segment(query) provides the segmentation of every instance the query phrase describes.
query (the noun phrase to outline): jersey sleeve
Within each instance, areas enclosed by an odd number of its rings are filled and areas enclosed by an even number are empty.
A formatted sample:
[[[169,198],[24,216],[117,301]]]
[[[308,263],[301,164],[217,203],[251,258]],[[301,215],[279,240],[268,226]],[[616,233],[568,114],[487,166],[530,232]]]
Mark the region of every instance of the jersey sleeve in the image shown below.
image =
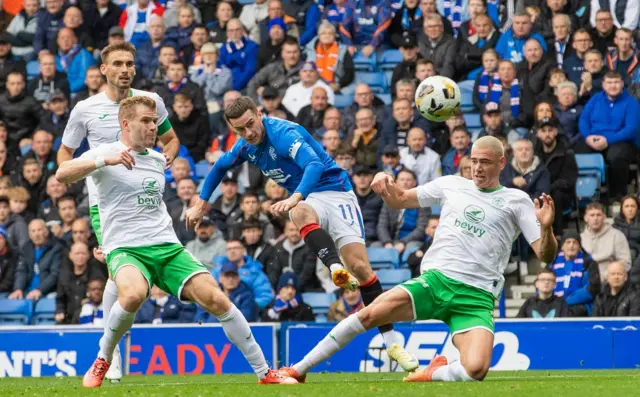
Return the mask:
[[[238,140],[229,151],[224,153],[214,164],[207,175],[203,184],[199,197],[203,200],[208,201],[216,188],[222,180],[226,172],[247,161],[243,154],[243,149],[246,144],[243,140]]]
[[[168,117],[168,112],[165,103],[159,95],[155,94],[154,97],[156,104],[158,116],[158,130],[157,135],[160,136],[169,131],[172,127]]]
[[[443,188],[448,179],[449,183],[453,182],[447,177],[439,177],[428,183],[417,187],[417,197],[421,208],[422,207],[430,207],[436,205],[441,205],[442,199],[444,197],[443,192]]]
[[[86,122],[83,116],[82,105],[76,105],[70,113],[69,119],[64,131],[62,139],[62,144],[72,149],[77,149],[81,144],[84,138],[86,138],[87,132]]]
[[[528,243],[531,244],[541,238],[540,225],[535,213],[535,209],[532,201],[528,197],[524,197],[518,201],[516,209],[517,222],[518,226]]]
[[[301,125],[291,124],[291,126],[285,129],[278,138],[278,149],[279,154],[287,156],[295,162],[297,166],[304,170],[303,176],[295,192],[300,193],[306,198],[320,179],[325,169],[324,164],[316,152],[306,141],[306,137],[308,133]]]

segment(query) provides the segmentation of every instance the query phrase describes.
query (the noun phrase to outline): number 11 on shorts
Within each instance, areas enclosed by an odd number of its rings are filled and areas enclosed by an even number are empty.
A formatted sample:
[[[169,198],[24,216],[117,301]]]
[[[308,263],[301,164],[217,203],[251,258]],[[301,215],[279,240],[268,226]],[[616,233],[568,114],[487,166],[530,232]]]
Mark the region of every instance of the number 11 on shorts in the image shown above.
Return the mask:
[[[339,207],[341,210],[343,218],[348,224],[349,222],[349,226],[351,226],[355,223],[355,219],[353,215],[352,208],[350,204],[340,204]],[[348,219],[347,217],[347,212],[348,211],[349,217]],[[346,208],[347,211],[346,212],[345,209]]]

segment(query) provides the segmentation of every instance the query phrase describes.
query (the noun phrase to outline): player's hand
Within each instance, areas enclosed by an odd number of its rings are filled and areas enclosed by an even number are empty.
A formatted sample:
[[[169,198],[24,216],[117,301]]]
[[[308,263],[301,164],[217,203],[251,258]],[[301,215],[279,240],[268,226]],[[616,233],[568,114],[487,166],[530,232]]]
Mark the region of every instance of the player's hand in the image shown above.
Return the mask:
[[[132,170],[132,169],[135,164],[135,160],[131,152],[130,148],[122,151],[118,154],[115,154],[104,157],[105,165],[112,166],[121,164],[125,166],[128,170]]]
[[[284,200],[278,202],[274,204],[270,207],[270,210],[273,215],[277,217],[281,215],[286,213],[297,205],[301,200],[301,199],[295,192],[292,196]]]
[[[163,154],[166,160],[166,164],[165,168],[166,170],[170,169],[175,158],[169,154],[164,152],[163,153]]]
[[[104,254],[102,250],[102,247],[94,247],[93,250],[93,255],[95,259],[104,264],[106,261]]]
[[[42,294],[40,290],[38,289],[34,289],[27,294],[26,299],[38,300],[41,298]]]
[[[194,229],[198,228],[200,221],[204,215],[207,207],[207,202],[203,200],[199,199],[197,203],[185,212],[185,221],[186,229],[189,230],[193,225]]]
[[[378,172],[380,173],[376,174],[371,184],[372,190],[381,196],[386,197],[390,196],[395,184],[394,178],[390,175],[383,172]]]
[[[539,199],[535,199],[534,202],[535,211],[537,219],[542,227],[551,227],[554,221],[555,207],[553,200],[550,196],[543,192]]]

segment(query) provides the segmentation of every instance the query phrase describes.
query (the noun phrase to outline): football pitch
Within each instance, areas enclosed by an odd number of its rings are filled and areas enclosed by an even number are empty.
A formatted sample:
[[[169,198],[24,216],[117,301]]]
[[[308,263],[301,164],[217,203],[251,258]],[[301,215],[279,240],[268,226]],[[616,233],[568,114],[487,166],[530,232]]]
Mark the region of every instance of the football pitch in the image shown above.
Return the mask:
[[[596,371],[581,370],[577,371],[548,371],[492,372],[484,382],[466,383],[402,383],[402,373],[348,373],[310,374],[306,384],[291,386],[258,386],[254,375],[149,376],[139,376],[125,377],[121,383],[115,384],[105,383],[100,389],[82,389],[80,377],[40,378],[0,378],[0,396],[49,396],[72,397],[89,395],[114,397],[121,396],[218,396],[233,397],[252,396],[267,397],[271,396],[286,397],[346,397],[369,396],[400,397],[409,396],[432,397],[511,397],[535,397],[555,395],[566,397],[610,396],[615,397],[637,396],[640,383],[640,370],[618,370]]]

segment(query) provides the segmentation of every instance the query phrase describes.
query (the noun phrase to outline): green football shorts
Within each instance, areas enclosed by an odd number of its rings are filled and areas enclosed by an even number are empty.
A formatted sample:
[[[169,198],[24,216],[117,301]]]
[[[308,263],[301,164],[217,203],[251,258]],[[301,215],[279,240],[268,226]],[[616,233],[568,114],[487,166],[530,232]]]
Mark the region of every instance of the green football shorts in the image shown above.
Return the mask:
[[[166,292],[181,299],[181,292],[187,281],[197,274],[210,272],[199,261],[180,244],[171,243],[137,247],[125,247],[115,249],[108,254],[107,261],[112,275],[115,280],[118,271],[123,267],[133,266],[140,270],[149,283],[149,290],[154,284]]]
[[[97,239],[99,245],[102,245],[101,225],[100,220],[99,207],[96,205],[90,207],[89,211],[91,223],[93,229]]]
[[[494,298],[491,293],[450,278],[436,270],[429,270],[417,277],[398,286],[404,290],[411,296],[415,320],[426,320],[433,319],[440,320],[447,324],[452,334],[465,332],[474,328],[484,328],[493,333],[494,329],[493,311],[494,307]]]

